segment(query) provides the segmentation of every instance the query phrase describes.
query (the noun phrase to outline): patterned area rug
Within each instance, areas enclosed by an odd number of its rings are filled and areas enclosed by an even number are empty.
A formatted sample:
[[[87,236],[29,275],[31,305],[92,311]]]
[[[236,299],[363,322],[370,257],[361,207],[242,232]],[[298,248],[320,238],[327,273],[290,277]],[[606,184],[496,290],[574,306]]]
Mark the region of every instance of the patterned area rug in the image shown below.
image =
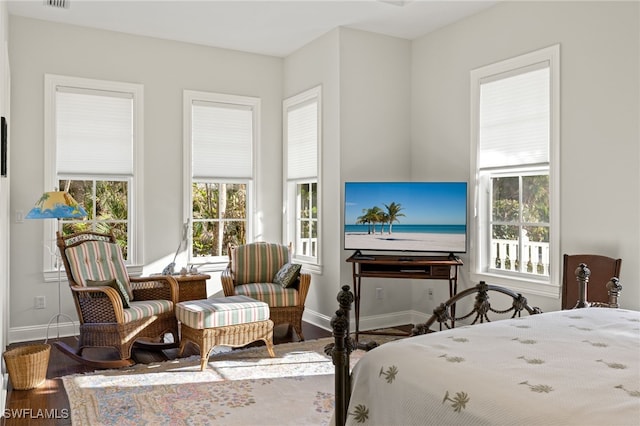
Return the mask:
[[[152,364],[138,365],[130,368],[67,376],[62,378],[70,403],[72,423],[76,425],[202,425],[213,424],[236,425],[328,425],[331,419],[334,403],[334,367],[329,356],[324,354],[324,345],[333,342],[330,338],[294,343],[275,345],[276,358],[270,358],[264,346],[217,354],[211,357],[205,371],[199,370],[199,356]],[[363,355],[364,351],[355,351],[351,357],[353,364]]]

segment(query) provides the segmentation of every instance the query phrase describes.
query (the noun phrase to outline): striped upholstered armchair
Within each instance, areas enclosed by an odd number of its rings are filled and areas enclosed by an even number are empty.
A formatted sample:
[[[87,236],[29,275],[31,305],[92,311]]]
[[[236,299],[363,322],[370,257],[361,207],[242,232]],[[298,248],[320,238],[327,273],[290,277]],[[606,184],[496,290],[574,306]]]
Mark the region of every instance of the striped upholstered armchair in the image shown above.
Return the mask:
[[[225,296],[243,295],[268,303],[270,311],[270,318],[275,325],[288,323],[293,326],[300,339],[304,340],[302,329],[302,317],[311,280],[311,274],[300,271],[300,265],[290,263],[290,247],[280,244],[264,242],[256,242],[238,246],[228,246],[229,263],[221,276],[222,285]]]
[[[55,342],[56,346],[65,354],[80,362],[95,368],[116,368],[132,365],[131,350],[134,343],[142,344],[150,349],[164,349],[177,346],[179,339],[175,308],[178,298],[178,284],[172,276],[130,277],[126,269],[120,248],[112,234],[103,234],[88,231],[62,236],[59,232],[57,240],[80,323],[80,332],[78,346],[74,348],[62,341]],[[113,347],[118,355],[114,358],[100,356],[96,359],[86,355],[84,350],[91,347]],[[173,334],[173,342],[164,342],[165,333]]]

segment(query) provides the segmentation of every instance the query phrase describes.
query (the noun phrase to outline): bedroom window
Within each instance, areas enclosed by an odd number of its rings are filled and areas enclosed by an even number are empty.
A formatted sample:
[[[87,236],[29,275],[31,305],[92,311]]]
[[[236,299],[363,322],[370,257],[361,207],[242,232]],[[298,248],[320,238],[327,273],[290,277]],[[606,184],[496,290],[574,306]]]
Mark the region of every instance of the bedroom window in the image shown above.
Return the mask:
[[[475,217],[472,234],[475,249],[471,253],[472,272],[475,280],[484,280],[543,295],[558,295],[560,265],[558,227],[558,204],[559,99],[559,45],[471,71],[472,107],[472,157],[475,194]]]
[[[187,262],[193,264],[216,263],[226,264],[227,260],[227,248],[229,244],[243,244],[251,240],[252,189],[254,173],[253,153],[256,142],[260,103],[258,98],[191,91],[184,92],[185,123],[185,152],[184,159],[186,208],[184,214],[185,221],[190,223],[191,236]]]
[[[48,191],[54,188],[68,191],[87,211],[88,217],[82,220],[62,220],[62,229],[65,234],[86,230],[108,233],[113,232],[123,252],[127,265],[136,265],[142,258],[141,236],[138,224],[142,213],[142,206],[139,200],[142,168],[141,164],[142,140],[141,130],[143,85],[51,75],[45,75],[46,114],[45,119],[45,187]],[[48,221],[45,225],[46,241],[55,241],[56,221]],[[55,258],[47,247],[45,251],[45,265],[55,269]]]
[[[320,264],[320,206],[319,165],[321,138],[321,87],[319,86],[285,100],[283,104],[284,154],[285,197],[284,227],[284,243],[292,242],[295,260],[311,267]]]

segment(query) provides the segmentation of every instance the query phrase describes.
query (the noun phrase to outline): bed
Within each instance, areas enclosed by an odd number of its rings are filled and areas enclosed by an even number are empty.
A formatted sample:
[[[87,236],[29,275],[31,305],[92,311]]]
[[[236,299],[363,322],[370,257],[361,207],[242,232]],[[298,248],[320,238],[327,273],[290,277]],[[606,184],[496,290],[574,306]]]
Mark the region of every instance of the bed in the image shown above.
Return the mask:
[[[522,296],[504,288],[513,298],[512,317],[498,321],[488,321],[487,312],[498,312],[488,302],[487,293],[498,288],[481,283],[485,287],[474,288],[476,298],[473,304],[475,318],[468,318],[476,324],[447,329],[449,301],[438,308],[428,322],[444,330],[386,343],[365,353],[349,373],[349,354],[356,345],[348,336],[350,292],[346,286],[339,297],[340,307],[332,321],[336,339],[331,351],[336,369],[336,400],[334,420],[337,425],[492,425],[506,424],[529,425],[640,425],[640,312],[616,308],[587,308],[544,313],[530,307]],[[426,332],[425,328],[416,327],[415,332]]]

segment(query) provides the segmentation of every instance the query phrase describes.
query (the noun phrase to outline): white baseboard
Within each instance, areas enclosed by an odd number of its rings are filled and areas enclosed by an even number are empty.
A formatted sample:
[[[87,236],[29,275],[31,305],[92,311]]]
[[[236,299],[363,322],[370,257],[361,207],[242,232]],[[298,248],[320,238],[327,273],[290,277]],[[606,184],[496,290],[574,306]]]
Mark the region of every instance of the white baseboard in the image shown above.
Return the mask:
[[[63,321],[61,320],[58,326],[54,321],[49,328],[46,324],[42,325],[19,327],[9,328],[9,343],[13,343],[31,341],[37,341],[44,340],[48,338],[52,338],[73,336],[78,334],[79,325],[77,322]]]
[[[359,330],[369,330],[392,327],[409,324],[415,324],[427,321],[430,315],[416,311],[411,310],[386,314],[360,317],[359,326]],[[323,329],[331,331],[331,317],[319,313],[305,308],[303,316],[304,321],[310,323]],[[352,309],[350,321],[350,331],[355,332],[355,317]]]
[[[77,322],[61,321],[58,326],[54,322],[47,331],[47,325],[43,325],[20,327],[14,327],[9,330],[9,343],[44,340],[48,338],[63,337],[73,336],[78,334],[79,325]],[[408,324],[414,324],[426,321],[430,316],[421,312],[410,310],[386,314],[367,316],[360,316],[360,330],[368,330],[391,327]],[[305,309],[303,316],[304,321],[326,330],[331,331],[331,317],[314,311],[309,309]],[[350,324],[351,332],[355,331],[355,318],[352,310],[351,315]]]

